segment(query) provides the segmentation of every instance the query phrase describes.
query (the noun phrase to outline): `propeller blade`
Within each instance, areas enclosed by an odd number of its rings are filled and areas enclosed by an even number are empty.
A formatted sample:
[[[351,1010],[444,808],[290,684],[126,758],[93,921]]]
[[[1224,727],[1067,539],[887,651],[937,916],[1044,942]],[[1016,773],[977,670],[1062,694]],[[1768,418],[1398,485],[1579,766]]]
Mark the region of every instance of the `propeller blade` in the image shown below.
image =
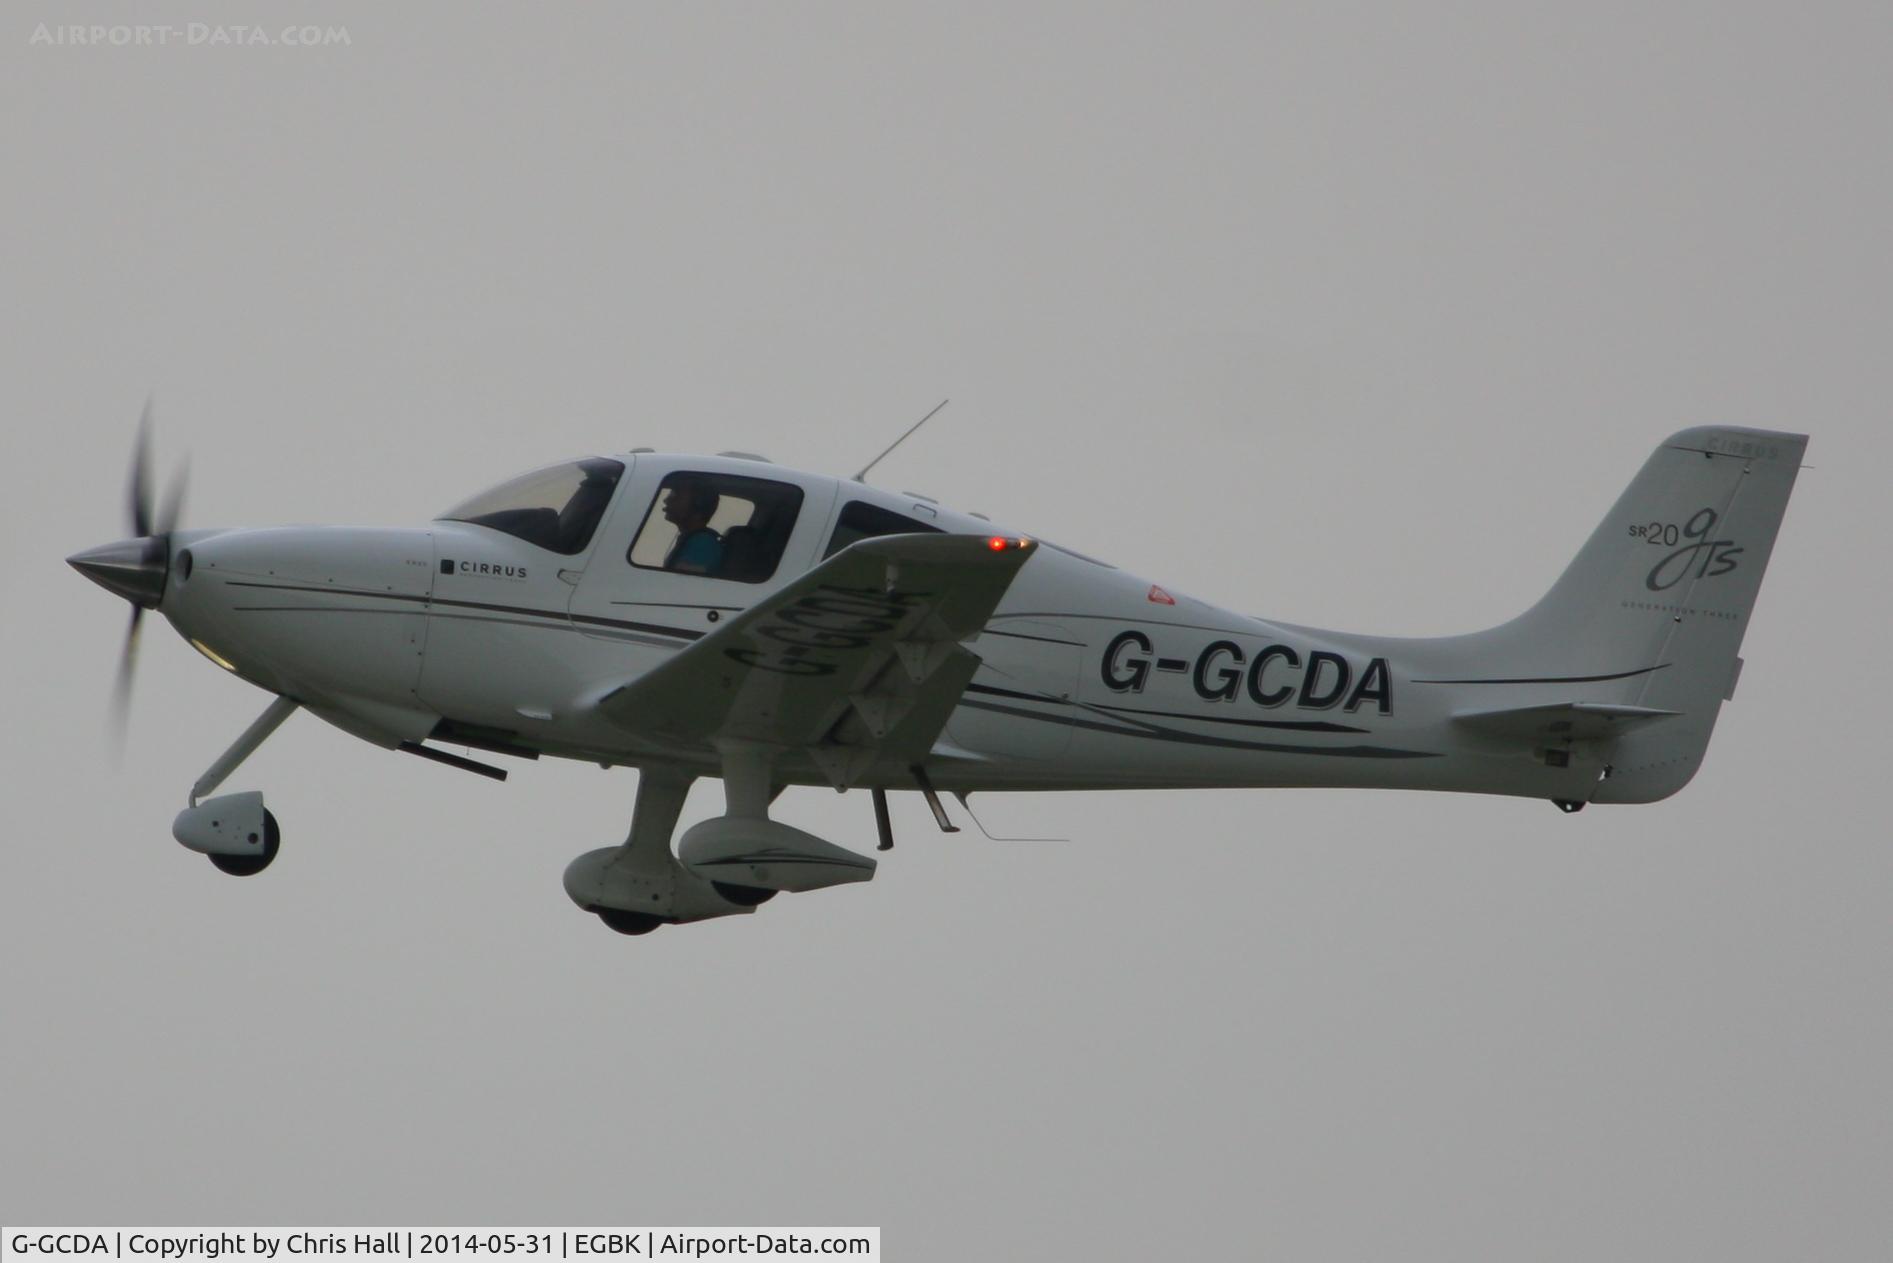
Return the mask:
[[[132,683],[144,612],[144,607],[134,605],[122,650],[113,694],[112,719],[115,736],[122,746],[127,727]]]
[[[188,478],[188,465],[182,463],[165,488],[165,496],[154,517],[150,450],[153,412],[153,399],[148,395],[142,410],[134,443],[127,495],[132,541],[79,555],[73,564],[95,580],[133,602],[113,688],[111,725],[117,752],[122,757],[127,729],[132,688],[144,613],[148,604],[157,604],[170,547],[169,534],[180,520]],[[136,560],[120,552],[137,553]]]
[[[149,459],[152,400],[148,397],[143,408],[135,441],[128,490],[128,507],[133,538],[143,538],[152,534],[151,496]]]
[[[167,486],[165,496],[159,507],[154,525],[156,534],[167,536],[179,523],[187,489],[189,470],[188,459],[180,463]]]

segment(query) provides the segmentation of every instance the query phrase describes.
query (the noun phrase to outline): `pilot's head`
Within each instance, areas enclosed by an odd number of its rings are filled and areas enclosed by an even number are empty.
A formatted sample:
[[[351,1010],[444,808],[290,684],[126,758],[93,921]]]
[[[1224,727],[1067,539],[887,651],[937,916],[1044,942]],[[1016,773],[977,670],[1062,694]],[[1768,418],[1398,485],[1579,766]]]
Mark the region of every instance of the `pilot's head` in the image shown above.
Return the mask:
[[[663,509],[664,518],[683,532],[699,529],[706,525],[715,514],[720,503],[720,495],[704,481],[696,478],[681,478],[672,483],[665,498]]]

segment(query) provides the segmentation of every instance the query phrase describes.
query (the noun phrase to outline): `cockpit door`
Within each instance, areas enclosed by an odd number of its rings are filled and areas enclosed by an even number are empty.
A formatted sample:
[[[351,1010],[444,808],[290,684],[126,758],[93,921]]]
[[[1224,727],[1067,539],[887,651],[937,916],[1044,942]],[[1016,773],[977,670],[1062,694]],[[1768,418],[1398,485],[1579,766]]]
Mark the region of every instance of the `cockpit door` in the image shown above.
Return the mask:
[[[433,553],[425,633],[425,654],[416,696],[446,719],[505,733],[544,719],[573,692],[568,605],[580,576],[600,553],[600,539],[611,531],[623,505],[622,483],[632,466],[616,458],[588,458],[534,471],[475,496],[437,519],[431,530]]]
[[[727,618],[806,571],[816,560],[835,496],[835,480],[784,469],[764,462],[724,458],[660,457],[645,455],[636,460],[586,571],[577,578],[569,603],[570,620],[578,630],[593,637],[675,648],[699,639]]]

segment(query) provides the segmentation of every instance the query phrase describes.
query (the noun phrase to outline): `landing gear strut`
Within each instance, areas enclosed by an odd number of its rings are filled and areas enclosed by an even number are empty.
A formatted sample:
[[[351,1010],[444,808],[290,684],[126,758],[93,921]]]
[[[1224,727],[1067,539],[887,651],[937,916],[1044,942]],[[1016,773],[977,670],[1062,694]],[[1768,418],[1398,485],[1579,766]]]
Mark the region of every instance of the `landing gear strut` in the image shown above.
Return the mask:
[[[607,928],[624,935],[644,935],[663,925],[747,911],[754,903],[746,904],[683,867],[671,853],[670,840],[694,776],[676,769],[654,768],[640,772],[631,828],[624,845],[592,851],[578,857],[567,867],[563,881],[568,895],[581,909],[596,915]]]
[[[232,876],[253,876],[267,868],[279,852],[281,833],[275,817],[264,808],[261,793],[251,792],[208,798],[210,794],[298,708],[299,702],[281,695],[237,739],[191,787],[188,807],[173,820],[173,835],[184,847],[206,854],[216,868]]]

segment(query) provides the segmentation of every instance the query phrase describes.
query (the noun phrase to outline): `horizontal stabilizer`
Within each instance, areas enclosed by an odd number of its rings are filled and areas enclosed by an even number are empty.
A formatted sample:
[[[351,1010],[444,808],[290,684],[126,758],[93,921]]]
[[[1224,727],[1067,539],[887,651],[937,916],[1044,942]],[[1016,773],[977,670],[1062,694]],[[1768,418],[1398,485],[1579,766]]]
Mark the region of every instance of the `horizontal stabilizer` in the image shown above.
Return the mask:
[[[1634,705],[1596,702],[1568,702],[1517,708],[1463,712],[1453,716],[1453,722],[1488,734],[1523,740],[1589,740],[1614,738],[1631,729],[1678,716],[1682,712]]]

